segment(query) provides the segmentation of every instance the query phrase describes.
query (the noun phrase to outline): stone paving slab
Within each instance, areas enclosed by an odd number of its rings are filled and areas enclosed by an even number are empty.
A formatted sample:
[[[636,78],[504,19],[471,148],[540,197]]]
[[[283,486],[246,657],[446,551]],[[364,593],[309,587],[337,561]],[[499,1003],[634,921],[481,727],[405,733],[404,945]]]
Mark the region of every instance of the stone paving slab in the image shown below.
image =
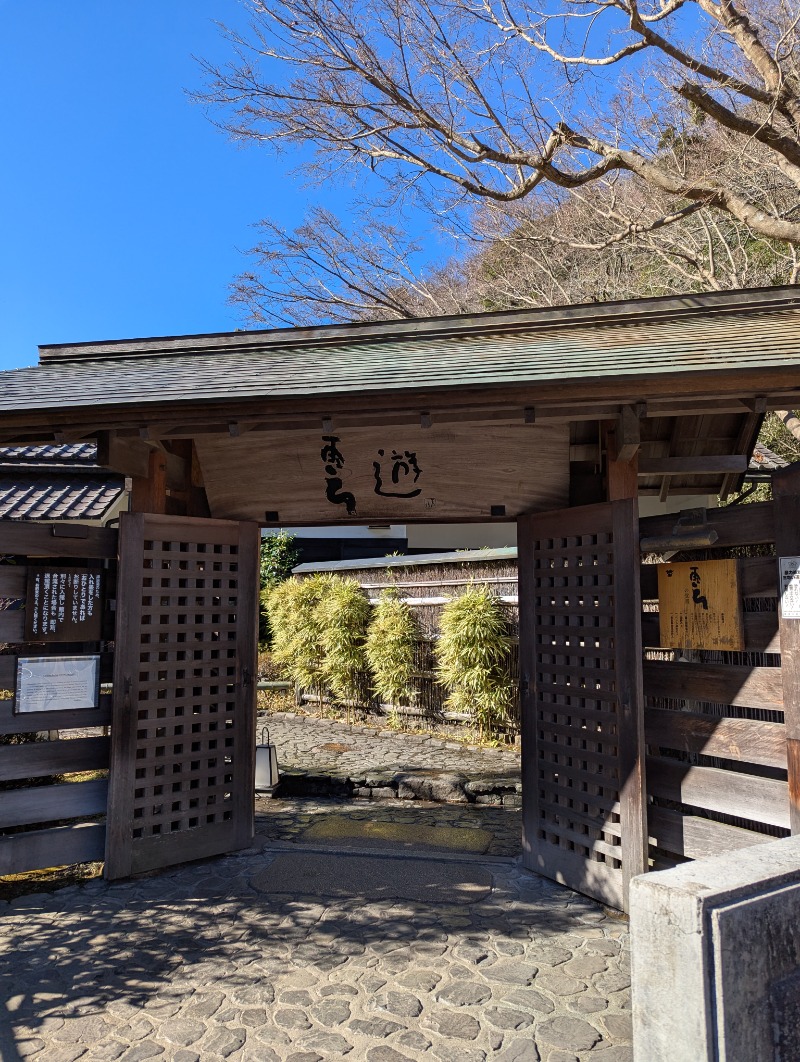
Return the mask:
[[[484,864],[492,891],[472,904],[320,897],[297,875],[295,895],[263,893],[256,887],[265,872],[287,853],[283,852],[261,848],[123,883],[94,882],[0,904],[0,1047],[3,1062],[31,1058],[46,1062],[161,1059],[176,1062],[323,1062],[345,1058],[353,1062],[631,1062],[627,923],[591,901],[526,872],[512,859]],[[427,861],[425,876],[437,878],[437,855]]]
[[[256,733],[268,726],[271,741],[276,747],[282,779],[275,795],[284,796],[340,797],[353,796],[376,800],[418,800],[512,806],[519,806],[521,789],[519,751],[512,747],[484,748],[443,741],[426,734],[414,734],[290,713],[259,714]]]
[[[521,850],[521,813],[518,808],[498,807],[471,804],[453,805],[416,802],[412,805],[398,802],[369,802],[361,800],[323,800],[301,799],[288,800],[260,797],[256,801],[256,831],[258,840],[295,843],[334,844],[341,847],[367,843],[414,853],[427,848],[440,847],[444,850],[481,851],[490,856],[517,856]],[[393,836],[381,839],[381,826],[386,826]]]
[[[250,882],[257,891],[269,894],[295,894],[300,880],[305,893],[325,897],[352,898],[359,897],[365,900],[413,901],[420,903],[470,904],[485,898],[491,890],[492,878],[489,868],[473,862],[441,862],[389,856],[377,853],[353,855],[347,854],[322,854],[303,851],[292,851],[277,856],[264,871],[254,875]]]

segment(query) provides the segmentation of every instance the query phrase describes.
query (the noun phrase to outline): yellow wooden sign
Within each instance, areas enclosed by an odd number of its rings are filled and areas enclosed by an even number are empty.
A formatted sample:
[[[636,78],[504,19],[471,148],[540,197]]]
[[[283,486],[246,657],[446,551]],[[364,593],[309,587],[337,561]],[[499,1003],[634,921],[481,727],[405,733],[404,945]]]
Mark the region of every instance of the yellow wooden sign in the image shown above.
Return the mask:
[[[738,578],[738,565],[736,559],[719,559],[658,565],[660,640],[662,647],[716,650],[744,650],[741,600]]]

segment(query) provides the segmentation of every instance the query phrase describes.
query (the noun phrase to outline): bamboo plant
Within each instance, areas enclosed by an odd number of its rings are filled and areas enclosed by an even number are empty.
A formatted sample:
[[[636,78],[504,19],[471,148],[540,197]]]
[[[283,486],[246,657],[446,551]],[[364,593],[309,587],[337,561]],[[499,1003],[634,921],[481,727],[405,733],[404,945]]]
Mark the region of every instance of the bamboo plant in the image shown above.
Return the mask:
[[[319,606],[330,585],[330,578],[321,573],[302,580],[290,579],[280,584],[266,595],[269,620],[273,635],[273,656],[277,663],[285,668],[288,675],[300,687],[317,691],[321,701],[324,678],[324,654],[321,643],[321,618]]]
[[[409,606],[402,601],[396,588],[391,587],[384,591],[375,607],[367,635],[365,650],[373,681],[373,692],[385,703],[396,706],[413,698],[414,656],[418,632],[414,616]]]
[[[322,654],[322,672],[323,682],[333,697],[345,703],[349,720],[351,703],[357,701],[362,691],[362,677],[367,665],[364,649],[370,613],[370,605],[358,582],[352,579],[331,578],[315,609]]]
[[[508,672],[508,656],[509,644],[506,619],[499,604],[485,585],[474,585],[443,607],[440,621],[440,635],[436,650],[439,682],[450,690],[446,704],[451,710],[464,713],[472,717],[483,737],[490,737],[497,731],[498,725],[508,719],[512,706],[513,689]]]

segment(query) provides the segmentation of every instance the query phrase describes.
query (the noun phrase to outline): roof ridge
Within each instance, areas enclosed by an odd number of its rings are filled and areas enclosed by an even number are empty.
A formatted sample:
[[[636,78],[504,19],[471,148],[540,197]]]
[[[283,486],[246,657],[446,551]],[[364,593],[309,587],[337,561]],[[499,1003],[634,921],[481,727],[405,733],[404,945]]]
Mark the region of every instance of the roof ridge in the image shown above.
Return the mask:
[[[400,320],[321,325],[260,330],[237,330],[230,332],[39,345],[40,364],[103,360],[110,361],[122,358],[197,354],[228,351],[235,352],[272,347],[283,349],[300,346],[326,346],[344,341],[348,344],[391,341],[400,338],[420,340],[434,336],[450,337],[479,335],[498,331],[515,332],[534,328],[558,329],[597,323],[606,324],[721,313],[755,312],[800,306],[800,285],[790,285],[675,296],[660,296],[644,299],[540,307]]]

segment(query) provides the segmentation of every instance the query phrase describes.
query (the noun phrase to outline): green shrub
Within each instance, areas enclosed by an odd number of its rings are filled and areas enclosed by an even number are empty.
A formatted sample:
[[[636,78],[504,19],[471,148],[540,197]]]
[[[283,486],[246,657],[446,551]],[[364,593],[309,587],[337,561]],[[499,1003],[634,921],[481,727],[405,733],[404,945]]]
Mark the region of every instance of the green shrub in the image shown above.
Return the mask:
[[[400,598],[398,591],[393,587],[383,592],[374,610],[367,634],[365,653],[374,683],[373,690],[382,701],[393,705],[397,705],[412,698],[415,644],[418,636],[415,618],[410,608]]]
[[[298,562],[300,551],[294,536],[281,529],[277,534],[262,537],[260,545],[260,590],[259,643],[265,647],[271,644],[273,633],[269,623],[267,603],[270,591],[282,582],[290,578],[292,569]]]
[[[328,582],[318,602],[316,619],[320,633],[320,645],[322,653],[322,674],[324,684],[336,699],[346,701],[357,700],[361,689],[360,678],[367,665],[364,649],[370,613],[370,605],[357,580],[333,577]]]
[[[330,578],[322,574],[316,574],[302,580],[289,579],[266,593],[266,601],[270,625],[273,635],[273,658],[285,671],[290,678],[304,688],[320,691],[322,686],[324,661],[321,640],[320,616],[318,606],[330,583]]]
[[[440,636],[436,649],[439,682],[450,690],[446,704],[449,709],[471,715],[484,738],[497,731],[498,724],[508,718],[512,705],[512,686],[508,673],[508,649],[507,622],[499,605],[486,586],[475,585],[443,607],[440,622]]]

